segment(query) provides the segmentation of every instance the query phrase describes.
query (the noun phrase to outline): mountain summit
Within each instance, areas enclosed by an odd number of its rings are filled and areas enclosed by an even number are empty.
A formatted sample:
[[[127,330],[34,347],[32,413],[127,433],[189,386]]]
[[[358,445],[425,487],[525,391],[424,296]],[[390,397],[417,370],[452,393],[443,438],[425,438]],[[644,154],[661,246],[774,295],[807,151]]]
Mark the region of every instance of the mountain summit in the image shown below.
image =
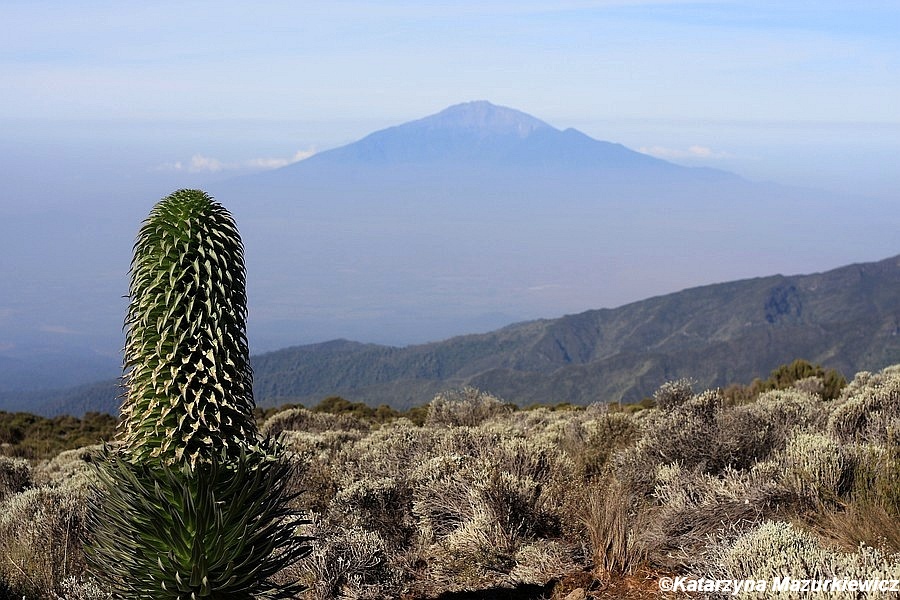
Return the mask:
[[[416,131],[424,132],[445,130],[470,131],[483,135],[513,136],[524,138],[540,129],[553,129],[550,125],[526,113],[510,108],[496,105],[484,100],[463,103],[452,106],[434,115],[399,126],[411,132]]]
[[[631,150],[619,144],[596,140],[574,129],[560,130],[524,112],[483,101],[473,101],[448,107],[437,114],[375,132],[354,143],[318,154],[306,160],[283,168],[278,174],[308,171],[319,165],[360,167],[367,165],[381,167],[388,165],[437,165],[450,168],[463,165],[485,168],[506,167],[532,169],[537,165],[569,168],[630,169],[650,168],[659,171],[681,171],[685,168]]]

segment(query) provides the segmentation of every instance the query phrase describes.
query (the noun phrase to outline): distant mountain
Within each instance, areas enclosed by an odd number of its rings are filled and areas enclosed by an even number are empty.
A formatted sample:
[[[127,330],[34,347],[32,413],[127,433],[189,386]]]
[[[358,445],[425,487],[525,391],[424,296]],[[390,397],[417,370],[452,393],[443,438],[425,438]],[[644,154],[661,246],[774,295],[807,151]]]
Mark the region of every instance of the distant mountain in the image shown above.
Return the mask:
[[[475,101],[452,106],[434,115],[373,133],[354,143],[315,155],[299,163],[285,167],[276,173],[280,177],[289,177],[328,165],[378,166],[439,164],[443,168],[454,165],[485,167],[505,167],[562,166],[566,168],[649,169],[671,172],[691,170],[628,149],[622,145],[593,139],[575,129],[559,130],[532,116],[517,110],[494,105],[486,101]],[[263,180],[272,174],[254,176],[255,180]]]
[[[122,390],[118,378],[69,388],[14,391],[0,391],[0,411],[13,412],[26,412],[46,416],[53,416],[66,414],[80,416],[88,412],[97,412],[111,414],[118,414]]]
[[[561,169],[571,176],[587,172],[592,178],[602,173],[604,178],[645,176],[650,172],[655,177],[688,179],[713,177],[739,180],[734,174],[709,169],[684,167],[631,150],[620,144],[594,139],[575,129],[560,130],[524,112],[483,101],[474,101],[452,106],[434,115],[375,132],[353,143],[316,154],[304,160],[273,171],[242,177],[236,183],[249,183],[254,186],[283,185],[287,183],[301,184],[308,178],[323,175],[331,177],[336,170],[345,172],[349,169],[377,169],[378,176],[397,176],[398,172],[384,169],[424,168],[432,176],[442,173],[458,176],[460,168],[472,175],[484,176],[490,174],[503,178],[511,168],[519,177],[532,170],[532,176],[554,169]]]
[[[30,391],[51,388],[67,388],[113,376],[121,370],[121,357],[101,355],[84,348],[75,347],[38,351],[26,351],[14,356],[4,356],[0,353],[0,393]]]
[[[266,297],[268,304],[252,318],[253,334],[270,348],[283,347],[297,340],[339,337],[403,344],[410,340],[441,340],[460,331],[484,331],[505,322],[599,306],[613,306],[686,287],[774,272],[812,272],[847,262],[859,262],[896,252],[896,230],[882,206],[871,206],[859,198],[838,198],[821,192],[752,182],[721,170],[680,166],[571,129],[560,129],[522,112],[480,101],[452,106],[436,114],[391,127],[279,169],[221,182],[209,190],[235,214],[247,247],[249,298]],[[500,313],[511,317],[480,329],[487,316]]]
[[[405,406],[427,402],[433,393],[449,386],[472,385],[519,404],[570,402],[581,404],[597,401],[639,401],[667,380],[690,376],[705,388],[764,377],[777,366],[800,357],[839,370],[849,377],[859,370],[874,370],[900,361],[900,256],[879,262],[853,265],[819,274],[787,277],[779,275],[695,288],[610,309],[594,310],[561,318],[516,324],[487,334],[456,337],[443,342],[400,348],[381,347],[342,342],[292,348],[255,357],[256,397],[264,404],[273,404],[290,397],[312,402],[330,394],[339,394],[351,400]]]
[[[472,385],[524,406],[532,403],[637,401],[649,395],[665,381],[690,376],[705,388],[764,377],[775,367],[800,357],[842,371],[846,376],[900,362],[900,260],[899,256],[878,262],[852,265],[818,274],[756,278],[689,289],[612,309],[594,310],[560,318],[525,322],[484,334],[455,337],[442,342],[398,348],[342,340],[281,350],[253,357],[256,400],[262,407],[290,401],[315,402],[335,393],[351,400],[402,407],[429,402],[434,393],[449,387]],[[114,406],[112,384],[106,384],[108,398],[100,403],[94,395],[103,388],[77,389],[68,400],[60,393],[38,412],[80,412]]]

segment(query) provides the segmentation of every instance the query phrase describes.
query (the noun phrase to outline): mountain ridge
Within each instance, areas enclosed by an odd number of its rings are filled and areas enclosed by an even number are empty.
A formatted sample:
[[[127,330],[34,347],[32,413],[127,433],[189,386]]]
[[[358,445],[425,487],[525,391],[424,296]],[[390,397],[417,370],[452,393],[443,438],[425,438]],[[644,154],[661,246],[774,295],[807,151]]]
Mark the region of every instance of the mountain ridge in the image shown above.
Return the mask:
[[[873,263],[851,265],[822,273],[792,276],[776,275],[698,287],[613,308],[593,310],[558,318],[514,324],[490,333],[456,337],[446,341],[400,348],[368,347],[366,362],[357,353],[331,375],[335,392],[355,401],[379,402],[398,392],[398,381],[423,383],[422,392],[435,390],[435,380],[480,387],[521,405],[537,401],[586,403],[593,387],[605,401],[638,401],[666,380],[685,376],[711,387],[764,375],[777,366],[800,356],[848,372],[864,367],[875,369],[900,359],[900,340],[896,334],[900,311],[900,256]],[[314,374],[299,363],[285,371],[275,363],[292,363],[291,352],[281,351],[257,357],[254,365],[262,375],[256,388],[261,399],[295,394],[310,402],[326,388],[313,389]],[[737,365],[712,360],[725,352]],[[428,401],[429,397],[407,398],[406,405]],[[711,361],[712,368],[698,368],[702,361]],[[740,350],[741,345],[752,350],[753,357]],[[603,385],[602,378],[617,380]],[[736,310],[750,301],[745,311]],[[865,340],[877,342],[866,347]]]
[[[290,401],[314,403],[331,394],[372,404],[386,403],[401,408],[428,402],[435,392],[469,384],[521,405],[545,403],[633,402],[650,395],[663,382],[687,376],[705,388],[752,381],[753,377],[764,376],[779,365],[800,357],[843,372],[848,377],[860,370],[873,370],[900,362],[900,255],[880,261],[854,264],[810,275],[774,275],[696,287],[616,307],[512,324],[488,333],[459,336],[437,342],[399,347],[338,340],[288,348],[252,357],[257,403],[266,407]],[[70,398],[57,394],[44,413],[116,409],[111,397],[112,382],[107,382],[105,405],[96,404],[102,387],[82,388]]]

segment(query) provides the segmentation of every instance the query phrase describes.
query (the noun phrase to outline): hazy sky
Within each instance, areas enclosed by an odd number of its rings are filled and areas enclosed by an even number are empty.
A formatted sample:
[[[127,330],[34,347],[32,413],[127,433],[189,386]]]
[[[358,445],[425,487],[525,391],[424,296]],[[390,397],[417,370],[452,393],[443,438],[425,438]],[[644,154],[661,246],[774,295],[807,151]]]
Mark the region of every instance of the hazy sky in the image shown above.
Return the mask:
[[[376,129],[426,116],[458,102],[481,99],[523,110],[560,128],[575,127],[598,139],[614,141],[675,162],[728,169],[749,178],[870,196],[896,212],[900,175],[900,3],[835,0],[635,1],[501,1],[253,2],[0,0],[0,279],[0,352],[36,331],[60,337],[104,330],[104,339],[119,339],[130,247],[139,222],[154,201],[178,187],[199,186],[236,174],[278,166],[360,138]],[[53,300],[52,315],[36,311]],[[75,285],[92,285],[89,295]]]
[[[854,122],[897,122],[900,6],[895,2],[800,1],[650,2],[634,1],[368,2],[206,2],[162,1],[146,2],[6,0],[2,3],[2,74],[5,90],[0,109],[8,117],[159,119],[403,119],[477,96],[557,119],[626,118]]]
[[[87,164],[93,149],[97,159],[136,175],[167,170],[204,173],[279,165],[312,151],[351,141],[377,128],[423,116],[464,100],[483,99],[524,110],[560,127],[574,126],[599,139],[610,139],[678,162],[711,164],[757,178],[826,185],[881,194],[898,182],[884,162],[900,148],[900,4],[893,1],[624,1],[334,2],[259,1],[147,2],[4,0],[0,5],[0,82],[0,109],[7,142],[49,143],[63,153],[71,142]]]

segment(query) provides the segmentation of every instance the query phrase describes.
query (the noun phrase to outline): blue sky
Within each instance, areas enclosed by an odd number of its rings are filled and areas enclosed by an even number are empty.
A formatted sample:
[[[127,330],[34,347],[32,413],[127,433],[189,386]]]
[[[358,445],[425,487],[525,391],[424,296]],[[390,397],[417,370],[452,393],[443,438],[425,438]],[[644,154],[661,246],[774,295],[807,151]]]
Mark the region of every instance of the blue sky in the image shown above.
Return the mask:
[[[171,156],[161,164],[189,164],[196,154],[195,171],[278,164],[306,152],[351,141],[377,128],[433,113],[450,104],[480,98],[526,111],[561,127],[574,126],[597,138],[612,140],[683,162],[716,162],[756,177],[792,178],[780,153],[798,154],[794,180],[816,175],[816,153],[825,172],[840,158],[842,142],[874,159],[886,144],[895,150],[900,118],[900,6],[895,2],[644,1],[480,2],[197,2],[5,1],[0,6],[0,80],[4,81],[0,112],[10,136],[40,138],[43,126],[81,143],[84,128],[133,141],[145,126],[143,148],[169,143]],[[163,140],[153,137],[167,126],[170,130]],[[765,159],[770,146],[777,161]],[[852,173],[843,185],[853,187]]]
[[[526,2],[255,2],[250,10],[245,2],[7,2],[3,6],[2,73],[18,92],[4,96],[3,112],[15,116],[158,118],[334,118],[336,113],[369,118],[398,118],[440,107],[460,96],[488,96],[500,103],[531,106],[532,111],[575,116],[837,120],[896,120],[898,41],[899,8],[890,2]]]
[[[403,2],[192,1],[0,0],[0,251],[0,280],[15,282],[0,293],[0,352],[12,330],[20,338],[35,330],[56,333],[109,329],[119,337],[124,276],[134,230],[153,202],[177,187],[201,186],[235,174],[270,168],[361,138],[374,130],[429,115],[458,102],[481,99],[522,110],[560,128],[575,127],[590,135],[683,164],[725,168],[749,178],[865,196],[883,204],[896,220],[900,175],[900,3],[893,1],[655,1],[627,0]],[[73,291],[80,266],[90,264],[91,295]],[[58,303],[50,317],[29,310],[50,298]],[[841,263],[772,266],[779,269],[835,267]],[[106,297],[102,322],[88,314]],[[559,310],[597,308],[578,305]]]
[[[8,91],[0,101],[2,114],[12,117],[160,119],[190,118],[359,119],[406,119],[467,98],[482,97],[555,118],[646,118],[897,122],[900,7],[894,2],[644,2],[636,1],[530,2],[253,2],[233,2],[23,2],[6,0],[0,9],[4,31],[0,45],[0,69]]]
[[[900,5],[895,2],[644,1],[354,2],[127,2],[6,0],[0,4],[0,79],[3,83],[0,110],[7,141],[81,145],[94,136],[98,162],[109,162],[101,152],[110,140],[134,147],[113,153],[123,159],[117,168],[143,174],[169,166],[198,173],[272,166],[359,138],[377,128],[427,115],[463,100],[482,99],[524,110],[560,127],[577,127],[592,136],[615,141],[680,162],[712,164],[756,178],[885,194],[898,182],[883,162],[898,149],[900,109]]]

